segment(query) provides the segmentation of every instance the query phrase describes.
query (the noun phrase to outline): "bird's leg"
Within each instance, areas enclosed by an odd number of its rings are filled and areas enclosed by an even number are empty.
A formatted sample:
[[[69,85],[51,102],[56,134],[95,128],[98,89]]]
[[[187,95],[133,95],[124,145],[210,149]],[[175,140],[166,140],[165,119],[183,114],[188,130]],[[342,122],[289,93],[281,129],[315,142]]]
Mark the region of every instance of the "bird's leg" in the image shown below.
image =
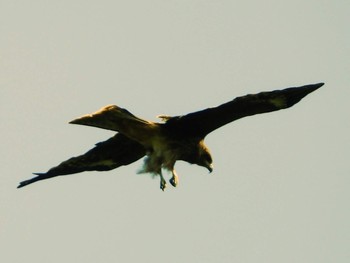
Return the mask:
[[[176,169],[172,169],[172,177],[169,181],[173,187],[176,187],[178,185],[179,181],[178,175],[177,174],[175,170]]]
[[[163,192],[165,190],[166,186],[166,182],[163,176],[161,171],[159,172],[160,180],[160,188]]]

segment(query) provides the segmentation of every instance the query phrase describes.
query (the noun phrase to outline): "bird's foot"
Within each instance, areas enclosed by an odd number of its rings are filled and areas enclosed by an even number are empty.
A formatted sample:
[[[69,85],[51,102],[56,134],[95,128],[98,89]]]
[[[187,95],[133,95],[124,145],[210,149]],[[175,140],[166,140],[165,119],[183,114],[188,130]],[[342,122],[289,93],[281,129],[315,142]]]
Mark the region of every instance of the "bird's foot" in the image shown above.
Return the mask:
[[[179,183],[179,179],[177,175],[173,175],[171,179],[169,181],[173,187],[177,187],[178,183]]]
[[[167,185],[165,180],[162,176],[161,178],[160,183],[160,188],[163,192],[164,191]]]

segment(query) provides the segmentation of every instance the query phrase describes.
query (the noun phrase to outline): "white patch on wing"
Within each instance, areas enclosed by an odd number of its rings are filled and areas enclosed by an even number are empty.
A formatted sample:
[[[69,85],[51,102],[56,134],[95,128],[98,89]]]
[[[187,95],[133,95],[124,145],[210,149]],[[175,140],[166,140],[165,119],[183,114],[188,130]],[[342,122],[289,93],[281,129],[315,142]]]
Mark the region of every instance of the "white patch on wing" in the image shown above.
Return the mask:
[[[98,165],[111,166],[115,165],[115,162],[111,160],[104,160],[94,163],[91,164],[93,165]]]
[[[276,107],[280,109],[285,108],[287,106],[286,101],[287,100],[283,97],[279,97],[275,98],[269,99],[269,102],[273,104]]]

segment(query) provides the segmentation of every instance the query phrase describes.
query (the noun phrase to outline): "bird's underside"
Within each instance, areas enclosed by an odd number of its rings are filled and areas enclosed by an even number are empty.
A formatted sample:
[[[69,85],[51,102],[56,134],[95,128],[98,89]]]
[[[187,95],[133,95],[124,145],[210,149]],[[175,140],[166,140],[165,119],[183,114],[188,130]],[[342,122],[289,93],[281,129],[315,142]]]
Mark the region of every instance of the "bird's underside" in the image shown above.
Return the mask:
[[[178,185],[178,177],[175,171],[174,166],[177,160],[181,160],[207,168],[211,173],[212,169],[212,158],[208,149],[204,143],[204,139],[208,134],[224,125],[241,118],[248,116],[275,111],[291,107],[307,95],[321,87],[323,83],[302,86],[243,96],[216,107],[210,108],[180,116],[171,117],[163,115],[159,117],[164,121],[160,123],[152,122],[138,118],[126,110],[114,105],[107,106],[96,112],[71,121],[70,123],[97,127],[118,132],[115,136],[103,142],[97,143],[95,147],[84,154],[67,160],[52,168],[45,173],[35,173],[36,177],[19,183],[19,188],[38,181],[58,176],[77,173],[85,171],[104,171],[111,170],[124,165],[128,165],[145,156],[144,164],[141,173],[149,173],[160,176],[160,189],[165,190],[166,182],[162,174],[162,170],[169,171],[172,175],[170,182],[174,187]]]

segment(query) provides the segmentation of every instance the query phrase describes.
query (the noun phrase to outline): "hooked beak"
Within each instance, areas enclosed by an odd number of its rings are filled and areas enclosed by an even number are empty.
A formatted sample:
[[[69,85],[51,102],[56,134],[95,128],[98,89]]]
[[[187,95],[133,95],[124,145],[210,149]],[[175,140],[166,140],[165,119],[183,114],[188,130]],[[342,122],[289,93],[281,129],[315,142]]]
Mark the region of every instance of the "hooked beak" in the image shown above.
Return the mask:
[[[208,169],[209,173],[212,173],[213,169],[213,164],[208,164],[206,168]]]

